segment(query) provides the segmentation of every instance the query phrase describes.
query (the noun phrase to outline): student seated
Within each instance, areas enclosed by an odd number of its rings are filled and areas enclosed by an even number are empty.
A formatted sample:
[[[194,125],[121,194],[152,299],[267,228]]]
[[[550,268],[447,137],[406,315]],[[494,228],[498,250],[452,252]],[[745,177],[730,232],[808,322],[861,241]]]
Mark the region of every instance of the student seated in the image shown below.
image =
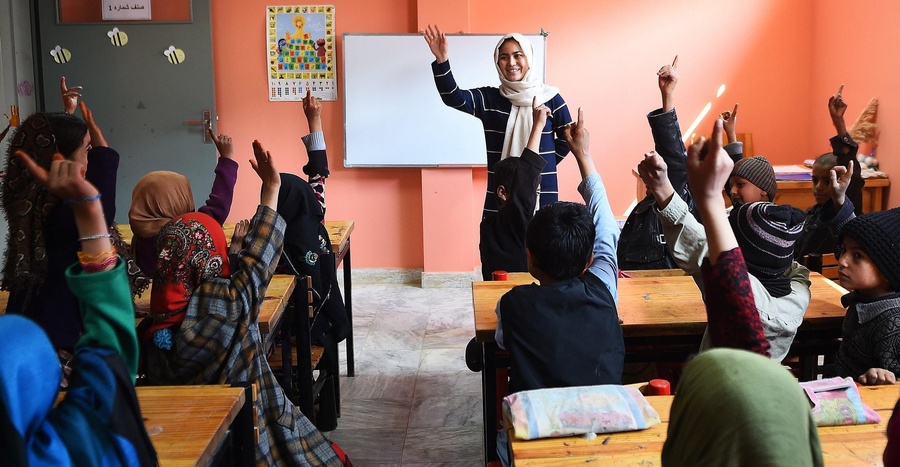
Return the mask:
[[[255,409],[259,419],[259,442],[256,447],[256,462],[261,465],[343,465],[328,441],[287,397],[267,363],[258,324],[259,310],[264,298],[263,294],[276,267],[284,243],[285,221],[277,212],[281,179],[271,156],[258,142],[253,142],[255,160],[250,163],[263,182],[260,202],[235,265],[228,264],[223,228],[214,218],[200,212],[178,215],[163,227],[159,234],[157,268],[151,291],[151,314],[138,327],[147,364],[147,379],[154,384],[220,384],[248,381],[259,388]]]
[[[148,277],[152,277],[156,268],[156,242],[161,228],[173,218],[179,215],[195,211],[194,200],[190,182],[187,177],[172,171],[154,171],[145,175],[138,181],[133,190],[131,207],[128,214],[133,236],[131,247],[138,266]],[[234,159],[233,140],[227,135],[215,133],[209,126],[206,130],[214,142],[220,155],[217,159],[215,177],[209,197],[204,205],[196,210],[209,215],[220,224],[224,223],[230,212],[239,165]]]
[[[744,257],[725,213],[721,189],[733,165],[721,143],[722,119],[715,123],[709,145],[703,139],[692,145],[687,161],[689,182],[702,217],[709,246],[709,257],[704,259],[702,269],[707,296],[706,305],[711,339],[715,347],[728,346],[704,351],[688,363],[680,380],[671,408],[669,425],[662,453],[662,464],[668,466],[730,465],[801,466],[823,466],[820,443],[807,398],[792,376],[776,362],[767,358],[769,346],[754,301]]]
[[[786,356],[810,301],[808,270],[793,260],[793,244],[801,230],[802,212],[789,206],[779,206],[768,201],[774,198],[776,190],[774,171],[762,155],[752,158],[740,160],[734,167],[729,178],[731,183],[730,193],[734,207],[729,214],[729,220],[747,265],[757,309],[764,325],[766,337],[771,345],[771,358],[779,362]],[[689,212],[686,204],[674,191],[666,175],[666,163],[657,155],[648,153],[638,167],[642,179],[656,199],[657,213],[663,224],[666,241],[679,267],[691,274],[704,292],[699,273],[703,258],[707,256],[708,242],[702,226]],[[708,336],[705,335],[701,349],[709,347]]]
[[[153,466],[157,465],[157,455],[146,432],[134,390],[138,359],[138,346],[133,323],[133,306],[124,264],[112,246],[97,188],[85,179],[85,166],[77,160],[66,160],[57,152],[49,166],[49,173],[22,151],[17,151],[16,156],[38,184],[70,206],[80,243],[79,264],[71,265],[64,273],[69,288],[79,302],[85,330],[76,343],[74,364],[65,398],[56,406],[62,373],[55,351],[46,333],[34,322],[23,316],[12,314],[0,316],[0,448],[4,465],[91,465],[130,465]]]
[[[827,202],[821,214],[825,222],[841,227],[836,242],[840,284],[851,292],[842,298],[843,305],[848,307],[842,328],[842,339],[836,355],[835,365],[837,376],[854,378],[862,384],[893,384],[900,369],[900,262],[900,252],[897,247],[900,237],[900,208],[870,213],[857,217],[853,214],[852,202],[840,193],[850,182],[849,172],[838,166],[831,170],[835,197]]]
[[[509,157],[498,162],[494,167],[494,179],[497,185],[495,193],[498,209],[496,213],[489,213],[484,216],[480,224],[480,239],[479,248],[482,265],[482,280],[491,280],[493,271],[522,272],[528,271],[525,249],[525,236],[527,227],[534,214],[538,188],[541,178],[541,172],[546,164],[546,160],[538,154],[542,131],[550,114],[550,109],[545,105],[537,105],[536,97],[533,102],[533,124],[528,142],[520,157]]]
[[[566,139],[578,163],[583,180],[578,189],[588,206],[570,202],[558,202],[542,207],[534,216],[526,232],[526,249],[529,271],[541,283],[515,287],[501,297],[497,305],[498,322],[495,337],[499,347],[510,353],[510,392],[544,388],[605,384],[620,384],[624,359],[624,343],[617,313],[617,269],[615,252],[619,231],[611,210],[603,183],[589,154],[589,137],[579,108],[577,124],[566,128]],[[498,453],[502,461],[508,456],[505,430],[498,433]]]
[[[820,155],[814,162],[811,174],[813,195],[817,204],[807,209],[803,230],[795,245],[794,258],[798,260],[808,255],[820,256],[833,253],[835,249],[834,240],[836,233],[830,225],[821,221],[821,213],[827,201],[831,200],[831,170],[838,165],[851,170],[852,176],[846,194],[853,204],[855,213],[860,214],[863,181],[859,170],[854,171],[850,169],[855,161],[858,150],[858,146],[846,129],[844,115],[847,105],[841,96],[842,85],[838,93],[830,98],[828,104],[829,112],[837,134],[829,140],[834,152]]]
[[[687,186],[685,166],[686,152],[675,107],[676,88],[679,78],[677,71],[678,56],[676,56],[672,64],[661,67],[657,74],[662,103],[662,107],[647,114],[647,118],[654,140],[655,151],[662,157],[668,167],[667,176],[675,191],[687,204],[692,214],[696,215],[696,207]],[[663,269],[676,268],[677,264],[671,257],[663,235],[660,221],[652,210],[655,200],[649,192],[632,210],[625,221],[617,248],[617,258],[619,267],[624,270]]]

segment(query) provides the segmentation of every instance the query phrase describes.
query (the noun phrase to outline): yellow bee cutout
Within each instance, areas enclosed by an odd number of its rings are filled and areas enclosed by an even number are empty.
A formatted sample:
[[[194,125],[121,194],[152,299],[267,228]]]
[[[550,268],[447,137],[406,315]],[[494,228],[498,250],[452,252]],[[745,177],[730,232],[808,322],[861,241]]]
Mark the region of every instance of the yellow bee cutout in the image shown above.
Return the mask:
[[[118,28],[114,28],[106,34],[110,37],[111,43],[115,46],[120,47],[125,46],[128,42],[128,36],[124,31],[120,31]]]
[[[182,63],[185,59],[185,55],[182,49],[178,49],[173,45],[164,51],[164,55],[165,55],[170,63],[176,65]]]
[[[54,61],[59,64],[65,64],[71,60],[71,52],[67,49],[63,48],[56,44],[55,48],[50,51],[50,55],[52,56]]]

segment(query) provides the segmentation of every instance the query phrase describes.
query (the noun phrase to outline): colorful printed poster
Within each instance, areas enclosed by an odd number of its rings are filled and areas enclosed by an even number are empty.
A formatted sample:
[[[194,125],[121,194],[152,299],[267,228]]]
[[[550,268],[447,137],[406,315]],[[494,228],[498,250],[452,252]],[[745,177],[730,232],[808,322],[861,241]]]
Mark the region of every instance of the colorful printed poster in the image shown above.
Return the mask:
[[[307,89],[311,89],[313,95],[320,99],[333,101],[337,99],[334,28],[334,13],[335,9],[333,5],[319,5],[315,6],[267,6],[267,41],[269,88],[269,101],[300,101],[305,96]]]

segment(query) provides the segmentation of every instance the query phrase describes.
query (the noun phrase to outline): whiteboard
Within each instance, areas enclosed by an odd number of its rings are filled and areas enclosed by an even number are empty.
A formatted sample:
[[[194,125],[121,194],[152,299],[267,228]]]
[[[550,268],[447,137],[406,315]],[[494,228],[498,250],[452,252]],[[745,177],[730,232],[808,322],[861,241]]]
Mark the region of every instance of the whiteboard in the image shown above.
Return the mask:
[[[372,34],[343,34],[344,106],[344,167],[389,167],[486,166],[486,153],[482,122],[473,116],[444,105],[436,88],[431,67],[434,57],[421,34],[382,35]],[[458,85],[463,89],[487,86],[499,86],[500,82],[493,61],[493,51],[503,34],[490,35],[447,35],[451,68]],[[545,37],[539,34],[526,35],[534,45],[534,63],[530,66],[545,77]]]

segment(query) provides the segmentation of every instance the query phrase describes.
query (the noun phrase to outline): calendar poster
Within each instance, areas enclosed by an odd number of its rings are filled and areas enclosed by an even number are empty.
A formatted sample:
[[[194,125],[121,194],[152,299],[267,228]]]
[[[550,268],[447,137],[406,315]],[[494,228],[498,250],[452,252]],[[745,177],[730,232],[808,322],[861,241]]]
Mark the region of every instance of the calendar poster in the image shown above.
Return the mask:
[[[269,101],[301,101],[305,95],[308,87],[314,95],[320,99],[333,101],[337,99],[335,59],[334,22],[334,5],[267,6],[267,47],[269,86]]]

